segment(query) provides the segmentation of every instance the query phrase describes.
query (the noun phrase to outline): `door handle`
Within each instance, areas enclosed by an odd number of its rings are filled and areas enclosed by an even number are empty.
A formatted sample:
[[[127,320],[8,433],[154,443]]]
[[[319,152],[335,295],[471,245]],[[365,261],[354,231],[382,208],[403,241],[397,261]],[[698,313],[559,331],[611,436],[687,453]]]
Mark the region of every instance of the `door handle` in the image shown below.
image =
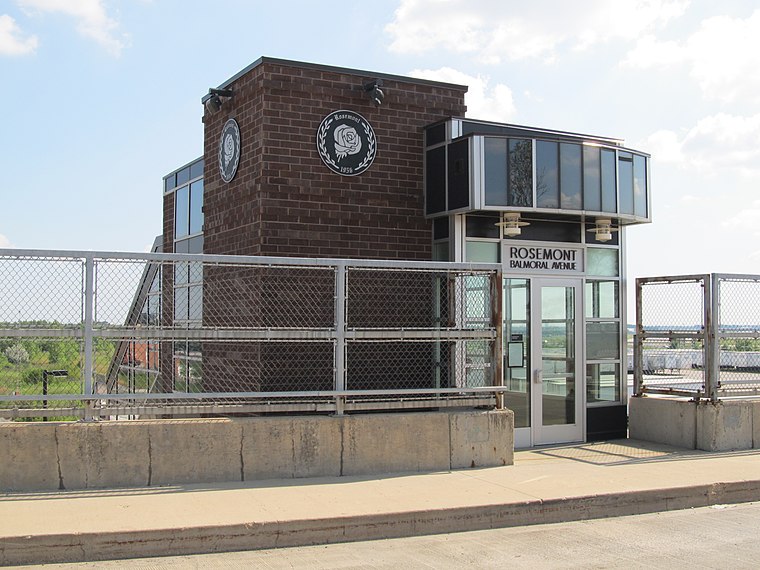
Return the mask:
[[[535,369],[533,375],[535,384],[542,384],[542,369]]]

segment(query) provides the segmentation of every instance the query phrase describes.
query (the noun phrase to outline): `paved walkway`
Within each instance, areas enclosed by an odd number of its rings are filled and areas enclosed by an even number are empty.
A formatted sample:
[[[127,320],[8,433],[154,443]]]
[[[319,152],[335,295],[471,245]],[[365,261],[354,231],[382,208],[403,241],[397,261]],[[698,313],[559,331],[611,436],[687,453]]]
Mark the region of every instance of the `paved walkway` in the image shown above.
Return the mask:
[[[399,476],[330,478],[116,490],[0,494],[0,564],[109,559],[305,545],[493,528],[660,511],[717,504],[760,500],[760,451],[710,453],[684,450],[627,440],[547,448],[516,452],[515,466]]]

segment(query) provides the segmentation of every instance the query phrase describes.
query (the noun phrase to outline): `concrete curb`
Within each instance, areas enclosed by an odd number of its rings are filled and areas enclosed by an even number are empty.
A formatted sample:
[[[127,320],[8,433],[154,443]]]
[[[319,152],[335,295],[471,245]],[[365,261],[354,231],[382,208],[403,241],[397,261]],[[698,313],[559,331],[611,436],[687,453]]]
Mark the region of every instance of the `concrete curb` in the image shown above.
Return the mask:
[[[7,565],[92,561],[124,558],[181,555],[346,542],[563,522],[657,512],[760,500],[760,480],[749,480],[605,494],[444,509],[259,523],[253,522],[236,524],[96,533],[46,534],[3,538],[0,542],[0,564]]]

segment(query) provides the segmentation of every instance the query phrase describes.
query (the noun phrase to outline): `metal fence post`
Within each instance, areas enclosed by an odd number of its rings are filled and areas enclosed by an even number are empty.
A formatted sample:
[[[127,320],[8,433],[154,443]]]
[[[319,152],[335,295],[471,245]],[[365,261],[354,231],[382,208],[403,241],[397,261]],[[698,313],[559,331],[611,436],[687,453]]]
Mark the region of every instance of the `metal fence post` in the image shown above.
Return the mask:
[[[644,333],[642,309],[642,301],[643,295],[642,291],[644,283],[643,279],[637,278],[635,284],[635,302],[636,324],[633,346],[634,396],[641,396],[643,389],[643,370],[642,366],[643,358],[643,347]]]
[[[92,255],[88,255],[85,259],[84,308],[84,361],[83,372],[84,394],[88,396],[93,394],[93,340],[94,318],[94,259]],[[91,420],[92,416],[93,400],[87,400],[84,407],[85,411],[85,420]]]
[[[712,402],[717,402],[720,376],[720,337],[718,333],[720,322],[720,280],[717,274],[705,275],[705,288],[706,292],[705,303],[706,310],[705,319],[706,328],[705,335],[705,350],[709,358],[709,366],[706,381],[706,394]]]
[[[490,289],[491,297],[491,323],[495,330],[495,336],[491,352],[492,356],[492,385],[497,386],[503,386],[503,366],[504,360],[503,349],[504,345],[503,336],[503,280],[501,271],[496,271],[491,274],[491,285]],[[497,409],[502,409],[505,407],[504,400],[504,393],[499,391],[496,395],[496,405]]]
[[[346,387],[346,279],[347,272],[345,264],[341,263],[336,267],[335,302],[335,325],[336,329],[335,346],[335,358],[334,389],[339,392],[344,391]],[[336,415],[343,415],[345,404],[345,397],[341,395],[335,396]]]

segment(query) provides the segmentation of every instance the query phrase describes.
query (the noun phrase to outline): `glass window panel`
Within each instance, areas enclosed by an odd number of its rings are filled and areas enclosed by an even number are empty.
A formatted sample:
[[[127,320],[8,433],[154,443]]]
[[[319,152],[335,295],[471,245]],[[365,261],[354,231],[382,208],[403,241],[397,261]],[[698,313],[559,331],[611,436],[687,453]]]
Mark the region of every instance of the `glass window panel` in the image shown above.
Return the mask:
[[[189,282],[194,283],[199,283],[203,281],[203,262],[189,262]]]
[[[533,170],[532,157],[532,140],[520,140],[510,139],[509,144],[509,205],[514,206],[531,207],[533,202],[533,183],[532,174]]]
[[[189,276],[188,265],[186,262],[177,262],[175,265],[174,276],[174,280],[175,284],[179,285],[188,283]]]
[[[199,393],[203,391],[202,370],[202,362],[196,361],[190,361],[188,374],[189,374],[188,384],[189,386],[188,391],[191,393]]]
[[[618,249],[587,248],[587,274],[599,276],[619,276]]]
[[[180,241],[176,242],[175,243],[174,247],[175,253],[188,253],[188,245],[190,240],[185,239],[185,240]]]
[[[449,238],[449,217],[440,217],[433,220],[433,239],[435,240]]]
[[[204,236],[200,235],[186,240],[187,246],[187,253],[203,253]]]
[[[500,220],[499,215],[480,216],[466,215],[466,237],[478,237],[500,239],[500,228],[496,225]]]
[[[176,177],[173,173],[172,175],[166,177],[165,180],[165,186],[163,190],[168,191],[176,187]]]
[[[583,201],[584,209],[590,211],[601,211],[601,181],[600,158],[600,149],[597,147],[587,146],[583,146]]]
[[[161,273],[160,268],[159,270],[156,274],[151,283],[150,290],[151,294],[152,293],[160,291],[161,279]]]
[[[188,288],[184,287],[180,288],[176,288],[174,292],[174,317],[175,321],[184,321],[188,319]]]
[[[602,211],[613,213],[617,212],[616,189],[615,160],[615,153],[613,150],[601,149],[601,178],[602,200]]]
[[[191,165],[190,170],[190,179],[192,180],[199,177],[203,175],[204,165],[204,160],[199,160],[199,161]]]
[[[202,286],[191,286],[189,289],[189,301],[188,318],[191,320],[200,321],[202,318],[203,296],[202,291],[203,290]]]
[[[620,368],[618,364],[608,364],[591,364],[587,365],[587,403],[600,402],[614,402],[620,400]]]
[[[437,242],[433,244],[433,261],[449,261],[449,241],[444,241],[442,242]]]
[[[544,208],[559,208],[559,174],[558,147],[557,143],[542,141],[536,141],[536,181],[537,207]]]
[[[177,190],[175,194],[175,239],[177,239],[188,235],[189,227],[189,191],[188,187],[184,187]]]
[[[431,127],[426,128],[425,132],[426,140],[426,145],[429,146],[443,142],[446,140],[446,124],[442,123]]]
[[[189,234],[195,234],[201,232],[203,228],[204,219],[203,208],[203,179],[190,184],[190,197],[189,220]]]
[[[469,241],[466,242],[466,261],[473,262],[499,262],[499,252],[500,242],[491,242]]]
[[[586,283],[586,318],[619,318],[619,285],[617,281],[590,281]]]
[[[620,351],[619,322],[587,322],[586,329],[586,354],[587,360],[619,359],[620,355]]]
[[[160,324],[161,312],[161,297],[158,295],[152,295],[148,297],[148,325],[156,325]]]
[[[177,179],[177,185],[179,186],[186,183],[190,180],[190,168],[186,167],[179,171],[178,171],[176,175]]]
[[[485,137],[485,203],[488,205],[505,206],[508,204],[507,197],[507,140],[502,138]]]
[[[505,345],[514,338],[516,342],[523,342],[523,367],[504,367],[504,383],[507,388],[505,395],[505,402],[508,408],[514,411],[515,427],[530,427],[530,395],[531,385],[528,381],[528,371],[531,367],[530,360],[530,343],[528,323],[529,315],[529,296],[528,281],[523,279],[505,279],[504,284],[504,339]]]
[[[619,152],[618,168],[620,199],[620,212],[624,214],[634,214],[633,178],[633,163],[631,154]]]
[[[445,186],[446,182],[446,147],[443,146],[426,152],[425,183],[426,191],[426,213],[430,214],[439,212],[443,212],[446,208],[445,202],[446,198],[446,190]]]
[[[470,203],[469,157],[469,139],[465,139],[457,142],[451,143],[448,147],[448,163],[447,167],[448,177],[448,209],[451,210],[468,207]]]
[[[581,161],[581,146],[576,144],[562,143],[560,146],[560,186],[561,198],[560,207],[563,209],[572,209],[577,210],[582,209],[582,201],[581,186],[582,182]]]
[[[646,157],[635,155],[633,157],[633,182],[634,204],[634,212],[636,216],[647,217],[647,197],[646,174]]]
[[[525,219],[531,225],[522,227],[519,239],[526,240],[564,242],[580,243],[582,226],[577,223],[571,223]]]

